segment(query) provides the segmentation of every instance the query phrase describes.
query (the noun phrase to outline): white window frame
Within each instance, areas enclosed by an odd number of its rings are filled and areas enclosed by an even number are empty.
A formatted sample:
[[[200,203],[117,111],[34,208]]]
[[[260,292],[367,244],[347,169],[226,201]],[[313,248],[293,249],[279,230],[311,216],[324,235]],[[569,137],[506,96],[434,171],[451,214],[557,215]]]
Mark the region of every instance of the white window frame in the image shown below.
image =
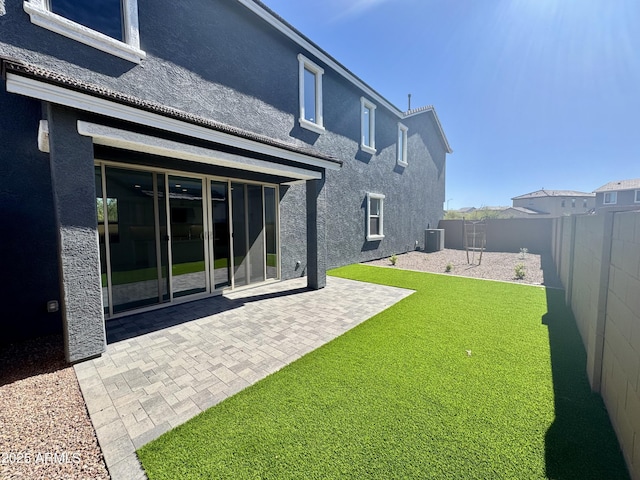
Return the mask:
[[[634,203],[640,203],[640,190],[635,190],[634,197]]]
[[[139,64],[147,55],[140,47],[137,0],[121,0],[123,17],[123,28],[124,42],[116,39],[54,13],[49,9],[48,0],[25,0],[22,7],[30,17],[32,23],[115,56]]]
[[[303,54],[298,54],[299,68],[299,120],[300,126],[320,134],[325,132],[323,120],[323,112],[322,77],[324,73],[323,69],[307,58]],[[305,118],[305,70],[308,70],[314,74],[315,78],[314,91],[315,91],[316,115],[316,122],[311,122]]]
[[[617,204],[617,192],[615,191],[612,191],[608,192],[604,192],[603,201],[603,205],[612,205]],[[609,195],[609,201],[606,200]]]
[[[397,141],[397,164],[404,167],[408,166],[408,161],[407,154],[408,150],[407,146],[408,140],[408,127],[407,127],[401,123],[398,123]],[[398,141],[402,137],[402,142]]]
[[[361,97],[361,135],[360,148],[367,153],[374,154],[377,152],[375,144],[375,117],[376,105],[369,101],[363,97]],[[368,127],[370,144],[365,144],[365,132]],[[369,117],[368,126],[365,120],[365,112],[368,108],[369,112]]]
[[[367,241],[371,241],[380,240],[384,238],[384,203],[385,195],[381,194],[367,192],[367,197],[366,237]],[[371,200],[374,199],[379,200],[380,204],[379,223],[379,233],[372,233],[370,230],[370,221],[372,216],[371,207]]]

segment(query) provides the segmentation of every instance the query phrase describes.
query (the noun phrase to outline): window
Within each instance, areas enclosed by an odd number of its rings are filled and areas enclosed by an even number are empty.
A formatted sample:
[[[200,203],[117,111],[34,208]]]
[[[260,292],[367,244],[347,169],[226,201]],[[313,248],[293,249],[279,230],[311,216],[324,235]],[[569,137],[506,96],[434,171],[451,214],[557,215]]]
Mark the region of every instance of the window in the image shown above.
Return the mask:
[[[323,123],[322,100],[322,81],[323,69],[316,65],[301,54],[298,55],[299,65],[299,92],[300,114],[299,122],[301,126],[317,133],[322,133],[325,131]]]
[[[605,193],[604,194],[604,199],[603,204],[608,205],[617,203],[617,192],[607,192]]]
[[[640,203],[640,190],[635,190],[635,195],[634,199],[635,203]]]
[[[571,207],[574,208],[576,207],[576,201],[577,200],[573,199],[571,201]]]
[[[384,238],[383,227],[383,204],[385,196],[381,194],[367,193],[367,233],[366,237],[367,241],[380,240]]]
[[[563,198],[561,201],[561,208],[565,208],[566,204],[566,202]]]
[[[407,153],[407,136],[408,128],[402,124],[398,123],[398,128],[397,151],[397,163],[402,166],[408,166]]]
[[[139,64],[146,56],[145,52],[140,49],[137,6],[137,0],[25,0],[23,5],[24,9],[30,16],[32,23],[116,56]]]
[[[361,150],[374,154],[376,153],[375,140],[375,114],[376,106],[361,96]]]
[[[586,210],[587,206],[587,200],[585,199],[583,199],[583,208],[585,208]]]

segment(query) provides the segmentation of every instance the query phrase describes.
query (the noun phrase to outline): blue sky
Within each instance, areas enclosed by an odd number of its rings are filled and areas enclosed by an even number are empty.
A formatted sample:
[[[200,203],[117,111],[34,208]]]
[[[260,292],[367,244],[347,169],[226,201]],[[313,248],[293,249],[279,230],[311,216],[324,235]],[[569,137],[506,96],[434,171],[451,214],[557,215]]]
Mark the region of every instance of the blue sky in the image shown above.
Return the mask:
[[[542,188],[591,191],[613,180],[640,177],[640,0],[263,0],[263,2],[399,108],[407,108],[407,94],[412,93],[412,107],[434,105],[454,153],[447,158],[447,207],[511,205],[510,198]]]

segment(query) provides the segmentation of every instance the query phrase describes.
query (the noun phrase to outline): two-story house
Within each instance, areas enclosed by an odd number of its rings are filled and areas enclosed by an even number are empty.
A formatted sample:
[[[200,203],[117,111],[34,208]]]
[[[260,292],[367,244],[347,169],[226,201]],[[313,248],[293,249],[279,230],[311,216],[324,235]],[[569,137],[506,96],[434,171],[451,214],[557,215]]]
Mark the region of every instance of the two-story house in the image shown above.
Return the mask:
[[[640,210],[640,179],[629,179],[627,180],[613,181],[606,184],[595,190],[596,204],[597,212],[612,211]]]
[[[72,362],[101,354],[105,345],[105,322],[120,316],[219,294],[223,291],[307,275],[309,288],[323,288],[327,268],[383,257],[421,245],[425,229],[442,218],[446,154],[451,151],[433,106],[403,112],[258,0],[216,0],[181,2],[162,0],[117,0],[97,3],[66,0],[3,0],[0,4],[0,210],[2,222],[2,341],[60,331],[65,338],[67,359]]]
[[[512,206],[520,211],[522,217],[549,218],[575,214],[583,214],[591,212],[595,206],[595,194],[584,192],[565,190],[554,190],[543,189],[512,198]]]

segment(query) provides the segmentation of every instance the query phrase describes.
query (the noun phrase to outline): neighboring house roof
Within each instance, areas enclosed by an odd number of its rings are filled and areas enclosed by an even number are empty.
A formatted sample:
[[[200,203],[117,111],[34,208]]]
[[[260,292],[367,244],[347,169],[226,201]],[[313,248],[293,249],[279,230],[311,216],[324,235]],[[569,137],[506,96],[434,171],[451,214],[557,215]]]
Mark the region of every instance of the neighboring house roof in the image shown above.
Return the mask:
[[[539,198],[548,197],[592,197],[596,196],[592,193],[575,191],[567,190],[550,190],[542,189],[537,191],[518,196],[512,198],[512,200],[523,199]]]
[[[48,83],[93,96],[109,100],[117,103],[182,121],[234,136],[321,160],[340,166],[344,163],[340,160],[311,148],[292,144],[225,124],[160,104],[91,84],[42,68],[27,64],[16,60],[0,57],[0,62],[2,77],[6,78],[7,72]]]
[[[453,152],[445,135],[434,107],[430,105],[404,112],[399,109],[389,101],[315,43],[259,0],[238,0],[239,2],[279,31],[288,37],[353,84],[377,102],[383,105],[401,119],[427,112],[432,113],[447,153]]]
[[[614,191],[631,190],[640,189],[640,179],[629,179],[627,180],[613,181],[608,183],[597,189],[593,192],[598,193],[610,191]]]
[[[506,211],[510,210],[514,210],[528,215],[544,215],[548,214],[547,212],[543,212],[523,207],[509,207],[504,210]]]

